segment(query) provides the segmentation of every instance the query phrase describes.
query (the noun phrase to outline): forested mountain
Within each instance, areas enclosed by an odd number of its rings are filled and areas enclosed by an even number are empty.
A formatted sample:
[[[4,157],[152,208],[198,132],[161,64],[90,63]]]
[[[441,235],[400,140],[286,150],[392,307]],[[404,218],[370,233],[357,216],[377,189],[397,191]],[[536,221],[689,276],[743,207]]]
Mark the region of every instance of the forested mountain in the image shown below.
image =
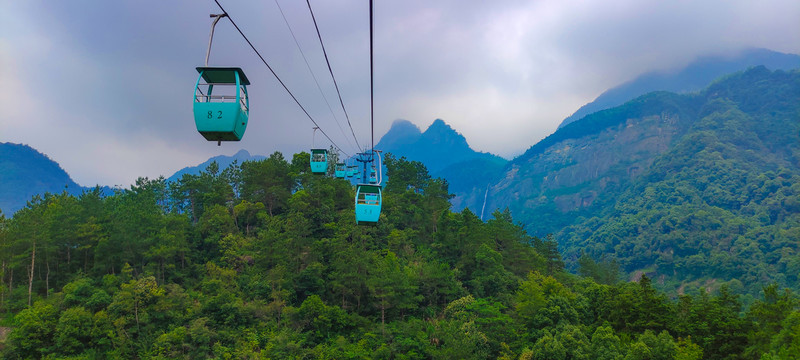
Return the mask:
[[[83,189],[71,179],[69,175],[55,162],[45,155],[26,145],[10,143],[0,143],[0,210],[9,216],[26,205],[33,195],[47,193],[45,192],[57,193],[66,189],[69,193],[79,194]]]
[[[701,90],[710,85],[712,81],[724,75],[738,71],[743,71],[750,67],[762,65],[774,70],[787,70],[800,68],[800,56],[793,54],[786,54],[764,49],[749,49],[733,56],[711,56],[699,58],[680,70],[667,72],[652,72],[644,74],[631,81],[608,90],[604,92],[593,101],[583,106],[570,116],[563,120],[559,129],[592,113],[618,106],[637,97],[653,91],[667,91],[679,93],[695,92]]]
[[[94,190],[75,197],[65,192],[37,198],[9,219],[0,216],[0,308],[5,332],[10,331],[0,350],[2,358],[201,359],[205,358],[424,359],[789,359],[800,351],[800,314],[794,294],[771,284],[747,309],[726,286],[712,293],[694,292],[673,300],[655,290],[647,275],[637,282],[618,282],[615,263],[581,258],[581,277],[567,274],[553,239],[531,237],[505,212],[494,212],[486,223],[469,211],[451,212],[446,181],[431,177],[421,163],[392,158],[386,164],[391,175],[385,189],[383,210],[377,226],[356,226],[353,211],[354,191],[348,181],[310,174],[308,153],[296,154],[290,163],[279,152],[263,160],[248,162],[221,170],[215,162],[199,174],[185,174],[177,181],[139,179],[132,187],[104,197]]]
[[[695,94],[652,93],[621,106],[593,114],[566,126],[534,146],[512,162],[502,182],[493,187],[489,194],[491,208],[509,206],[516,219],[522,221],[533,234],[555,233],[569,260],[576,260],[584,253],[596,259],[607,257],[617,259],[625,272],[650,275],[666,288],[682,291],[692,287],[715,288],[727,282],[734,291],[755,294],[762,284],[773,281],[797,289],[800,270],[797,240],[800,236],[800,71],[770,71],[762,66],[720,79],[703,91]]]
[[[508,160],[489,153],[477,152],[470,148],[465,138],[442,120],[437,118],[423,133],[417,126],[406,120],[396,120],[389,131],[382,137],[376,147],[386,153],[390,153],[397,157],[404,157],[410,160],[422,162],[430,171],[432,176],[444,178],[449,182],[451,192],[456,195],[452,201],[454,208],[458,210],[465,208],[474,198],[476,193],[484,194],[483,190],[489,185],[496,182]]]

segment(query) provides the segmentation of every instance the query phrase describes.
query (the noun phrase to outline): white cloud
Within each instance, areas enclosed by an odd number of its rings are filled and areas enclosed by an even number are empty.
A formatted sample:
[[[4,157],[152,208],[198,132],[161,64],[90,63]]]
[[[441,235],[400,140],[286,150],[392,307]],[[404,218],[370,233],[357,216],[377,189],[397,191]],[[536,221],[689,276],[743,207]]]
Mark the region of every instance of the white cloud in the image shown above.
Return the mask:
[[[441,117],[465,136],[474,148],[507,156],[520,153],[555,129],[562,119],[604,91],[649,70],[678,68],[697,57],[749,47],[760,47],[800,54],[800,2],[788,0],[747,1],[743,0],[678,1],[632,0],[600,1],[571,0],[439,1],[378,2],[376,6],[375,51],[376,138],[386,132],[395,118],[408,118],[422,127]],[[211,63],[243,66],[251,80],[251,121],[244,141],[219,147],[204,141],[193,129],[190,94],[196,75],[193,67],[201,64],[205,54],[210,12],[218,12],[214,5],[187,1],[95,2],[89,11],[70,2],[23,1],[5,2],[0,37],[0,106],[8,110],[0,118],[0,140],[27,143],[55,158],[81,184],[128,184],[138,176],[165,175],[223,152],[232,154],[240,148],[265,155],[275,150],[294,151],[311,146],[311,123],[276,82],[228,22],[218,24]],[[362,145],[369,140],[368,12],[362,1],[313,2],[322,34],[355,130]],[[320,125],[347,151],[352,152],[321,98],[274,4],[230,1],[223,4]],[[280,1],[331,103],[338,104],[304,3]]]

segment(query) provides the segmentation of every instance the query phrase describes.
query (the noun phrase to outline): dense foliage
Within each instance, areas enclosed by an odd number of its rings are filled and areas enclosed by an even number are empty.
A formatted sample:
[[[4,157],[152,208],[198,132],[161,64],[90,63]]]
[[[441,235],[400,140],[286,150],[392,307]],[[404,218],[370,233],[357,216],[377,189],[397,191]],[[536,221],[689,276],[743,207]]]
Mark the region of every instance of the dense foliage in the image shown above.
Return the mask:
[[[715,290],[726,284],[747,305],[761,296],[762,286],[773,282],[800,292],[800,123],[800,71],[771,71],[761,66],[721,78],[699,93],[686,94],[652,92],[618,107],[591,114],[558,130],[515,160],[487,195],[490,207],[509,207],[516,221],[521,221],[532,235],[554,234],[570,270],[578,271],[578,260],[586,254],[590,259],[616,261],[627,280],[646,273],[658,288],[674,296],[702,289]]]
[[[798,245],[800,237],[800,100],[800,72],[775,72],[759,67],[720,80],[700,94],[680,96],[687,99],[696,98],[702,104],[688,129],[668,150],[657,157],[647,171],[621,191],[606,195],[606,206],[560,231],[558,235],[572,258],[585,251],[596,258],[612,253],[626,272],[649,273],[668,289],[683,292],[700,287],[716,288],[727,283],[734,292],[745,295],[746,304],[758,297],[763,284],[773,282],[798,290],[800,286],[800,255]]]
[[[142,179],[129,189],[104,197],[94,190],[77,197],[65,193],[35,198],[9,220],[0,216],[1,304],[10,333],[2,351],[3,358],[336,358],[457,359],[480,358],[525,359],[705,359],[790,358],[800,351],[800,316],[794,296],[772,284],[745,313],[737,297],[725,288],[712,295],[702,292],[671,300],[655,290],[646,275],[638,283],[617,282],[615,263],[582,259],[584,278],[567,274],[554,240],[529,237],[507,212],[494,212],[494,218],[483,223],[469,209],[457,214],[449,210],[447,182],[429,176],[421,163],[392,158],[386,164],[391,174],[379,225],[356,227],[353,212],[353,190],[347,181],[308,174],[308,153],[296,154],[290,163],[277,153],[266,159],[232,166],[222,171],[214,164],[198,175],[185,174],[177,183]]]

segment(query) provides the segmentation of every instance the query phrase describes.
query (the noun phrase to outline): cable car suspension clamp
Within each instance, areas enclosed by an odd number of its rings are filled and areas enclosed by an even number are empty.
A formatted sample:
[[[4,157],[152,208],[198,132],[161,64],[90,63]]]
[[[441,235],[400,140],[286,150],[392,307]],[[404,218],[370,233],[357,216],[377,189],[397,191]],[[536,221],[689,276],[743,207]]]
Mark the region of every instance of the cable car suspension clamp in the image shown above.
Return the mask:
[[[208,63],[214,32],[215,27],[217,23],[221,18],[226,17],[227,17],[227,13],[223,13],[221,14],[210,14],[210,18],[214,18],[214,21],[212,22],[210,34],[208,48],[205,60],[205,66],[208,67]]]

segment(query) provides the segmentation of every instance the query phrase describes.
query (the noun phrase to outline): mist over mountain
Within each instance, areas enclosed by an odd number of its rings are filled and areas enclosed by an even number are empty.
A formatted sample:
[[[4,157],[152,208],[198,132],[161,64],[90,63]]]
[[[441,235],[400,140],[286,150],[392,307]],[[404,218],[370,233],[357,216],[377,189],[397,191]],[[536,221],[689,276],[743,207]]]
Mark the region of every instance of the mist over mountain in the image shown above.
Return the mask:
[[[742,71],[754,66],[763,65],[770,69],[777,70],[785,70],[800,68],[800,56],[793,54],[786,54],[765,49],[749,49],[733,56],[724,56],[720,55],[701,57],[678,71],[657,71],[644,74],[631,81],[605,91],[593,101],[581,107],[574,113],[563,120],[559,129],[592,113],[620,105],[641,95],[654,91],[667,91],[681,93],[698,91],[708,86],[713,81],[721,76],[738,71]]]

